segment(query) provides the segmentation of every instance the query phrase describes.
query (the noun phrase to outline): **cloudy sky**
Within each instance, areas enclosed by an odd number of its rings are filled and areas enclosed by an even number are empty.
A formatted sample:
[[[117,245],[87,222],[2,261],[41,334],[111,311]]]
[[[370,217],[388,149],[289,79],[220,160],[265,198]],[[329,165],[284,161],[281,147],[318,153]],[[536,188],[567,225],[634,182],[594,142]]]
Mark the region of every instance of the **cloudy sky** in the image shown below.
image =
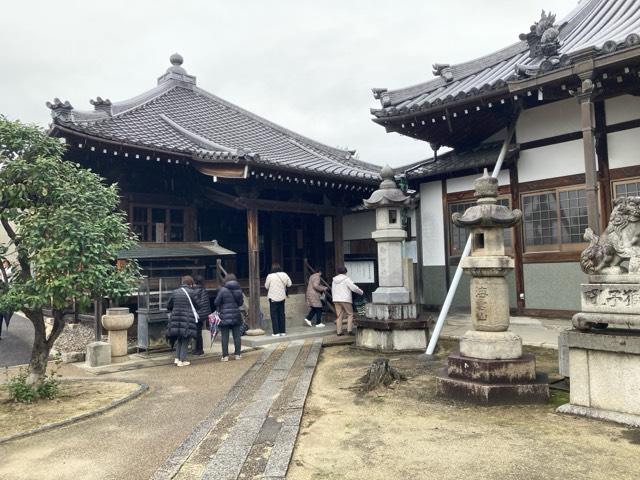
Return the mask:
[[[175,51],[183,55],[186,70],[197,77],[198,86],[291,129],[325,143],[358,150],[361,159],[379,164],[403,165],[432,155],[428,144],[386,132],[372,121],[368,108],[378,106],[371,94],[371,87],[399,88],[431,79],[432,63],[460,63],[511,44],[539,17],[541,8],[557,13],[560,20],[579,0],[516,1],[512,0],[313,0],[173,0],[55,0],[22,0],[3,4],[0,34],[0,115],[46,126],[50,118],[45,102],[59,96],[79,109],[92,109],[88,99],[100,96],[116,101],[127,99],[154,86],[159,75],[169,66],[168,57]]]

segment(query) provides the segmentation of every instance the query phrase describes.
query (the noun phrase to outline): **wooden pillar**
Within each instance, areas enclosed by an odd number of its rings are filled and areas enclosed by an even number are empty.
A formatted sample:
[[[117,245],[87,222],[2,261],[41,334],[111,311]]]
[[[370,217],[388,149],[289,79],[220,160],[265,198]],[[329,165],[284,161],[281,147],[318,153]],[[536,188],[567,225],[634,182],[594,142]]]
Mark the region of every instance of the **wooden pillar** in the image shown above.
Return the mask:
[[[516,305],[517,312],[520,316],[525,308],[525,290],[523,270],[523,231],[522,222],[519,222],[513,229],[512,242],[513,246],[515,269]],[[511,200],[511,209],[521,209],[520,200],[517,158],[509,168],[510,178]]]
[[[344,247],[343,224],[343,216],[342,212],[341,212],[333,216],[333,230],[334,252],[334,272],[339,265],[344,265]]]
[[[597,179],[596,162],[595,139],[594,131],[595,127],[595,119],[593,98],[594,86],[591,77],[591,71],[587,74],[581,75],[582,85],[581,92],[577,95],[580,104],[581,120],[581,127],[583,138],[583,146],[585,169],[585,184],[587,204],[588,222],[589,227],[597,234],[600,232],[600,224],[598,206]]]
[[[271,215],[271,259],[272,263],[278,263],[282,265],[283,259],[282,224],[282,220],[280,215],[276,213],[272,212]]]
[[[605,230],[612,208],[612,200],[611,183],[608,153],[608,145],[606,127],[606,114],[604,101],[601,100],[594,103],[596,146],[596,150],[598,165],[598,176],[600,188],[601,224],[601,231]]]
[[[263,335],[264,331],[260,329],[258,323],[260,311],[260,286],[259,263],[259,249],[258,226],[258,210],[254,207],[248,207],[247,212],[248,255],[249,265],[249,301],[248,322],[249,326],[248,335]]]

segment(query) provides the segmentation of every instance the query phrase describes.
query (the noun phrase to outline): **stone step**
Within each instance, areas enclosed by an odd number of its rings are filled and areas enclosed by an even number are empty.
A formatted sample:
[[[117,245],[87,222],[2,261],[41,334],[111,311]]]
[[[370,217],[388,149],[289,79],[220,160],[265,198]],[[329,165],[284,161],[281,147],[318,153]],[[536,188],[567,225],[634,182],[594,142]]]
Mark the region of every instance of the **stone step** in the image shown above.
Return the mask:
[[[279,336],[275,337],[270,334],[255,336],[243,336],[242,340],[243,346],[252,347],[254,348],[272,344],[312,338],[322,337],[335,334],[336,330],[335,323],[330,323],[325,325],[325,327],[308,327],[308,326],[289,328],[286,336]]]

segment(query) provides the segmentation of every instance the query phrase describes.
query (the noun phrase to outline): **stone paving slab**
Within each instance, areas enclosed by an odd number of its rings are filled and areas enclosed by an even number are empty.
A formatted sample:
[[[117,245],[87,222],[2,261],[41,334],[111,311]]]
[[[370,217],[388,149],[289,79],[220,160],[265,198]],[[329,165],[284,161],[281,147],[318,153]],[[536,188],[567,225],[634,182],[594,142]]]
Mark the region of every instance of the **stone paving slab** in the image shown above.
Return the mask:
[[[173,478],[199,478],[205,480],[235,480],[239,478],[284,479],[292,454],[302,418],[303,408],[322,345],[322,338],[317,338],[312,341],[294,341],[271,350],[279,350],[282,354],[265,364],[269,356],[265,354],[261,357],[262,365],[254,365],[253,374],[248,372],[222,403],[194,431],[156,474],[153,480],[167,480]],[[252,389],[246,390],[250,383]]]

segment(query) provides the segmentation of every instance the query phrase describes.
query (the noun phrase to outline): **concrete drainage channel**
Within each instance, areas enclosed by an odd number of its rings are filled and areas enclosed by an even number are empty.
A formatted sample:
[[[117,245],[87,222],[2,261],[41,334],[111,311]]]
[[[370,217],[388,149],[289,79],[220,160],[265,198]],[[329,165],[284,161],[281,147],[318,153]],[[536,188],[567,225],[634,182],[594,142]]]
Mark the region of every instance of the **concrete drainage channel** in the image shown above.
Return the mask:
[[[240,380],[206,418],[194,430],[172,454],[151,478],[155,480],[184,479],[223,480],[235,480],[241,478],[285,479],[302,418],[303,409],[322,345],[322,339],[318,338],[312,340],[298,340],[267,347],[256,363]]]

